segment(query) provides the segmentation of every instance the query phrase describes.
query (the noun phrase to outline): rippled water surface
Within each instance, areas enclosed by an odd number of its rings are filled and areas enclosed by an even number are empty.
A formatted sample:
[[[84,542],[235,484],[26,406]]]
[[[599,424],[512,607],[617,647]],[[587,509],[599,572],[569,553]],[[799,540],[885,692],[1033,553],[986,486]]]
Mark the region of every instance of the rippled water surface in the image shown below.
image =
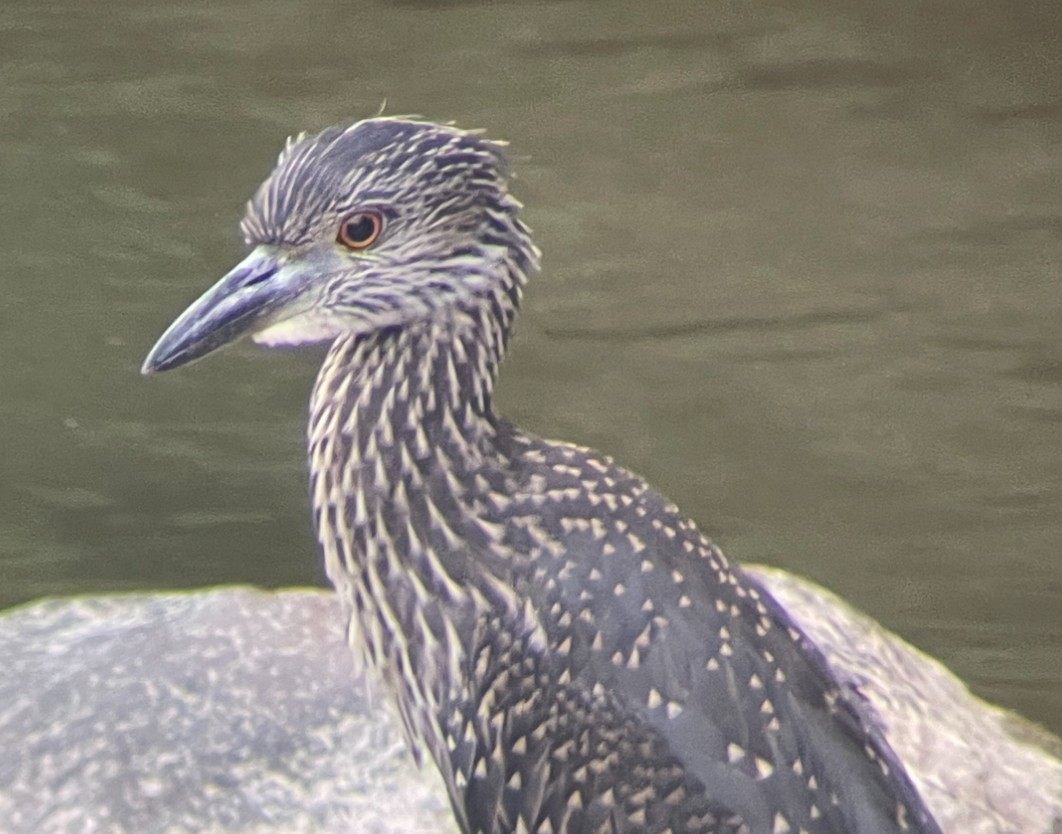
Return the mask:
[[[305,402],[320,352],[267,353],[243,344],[183,372],[142,380],[136,370],[150,344],[176,314],[241,256],[236,221],[288,133],[372,114],[381,109],[453,120],[511,140],[527,216],[545,253],[544,273],[532,286],[499,398],[506,413],[532,431],[600,447],[647,476],[696,518],[736,559],[774,563],[817,579],[948,664],[982,694],[1062,732],[1062,62],[1062,17],[1055,2],[796,3],[490,2],[49,2],[6,0],[0,8],[0,242],[3,264],[0,318],[0,605],[48,594],[249,582],[278,586],[320,580],[306,509],[303,440]]]

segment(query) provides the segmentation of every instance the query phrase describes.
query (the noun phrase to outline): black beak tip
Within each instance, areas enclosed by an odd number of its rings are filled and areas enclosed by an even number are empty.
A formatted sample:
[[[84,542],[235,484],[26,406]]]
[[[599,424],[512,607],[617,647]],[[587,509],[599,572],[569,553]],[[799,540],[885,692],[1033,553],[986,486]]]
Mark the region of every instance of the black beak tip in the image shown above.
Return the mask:
[[[145,359],[140,369],[140,373],[144,376],[148,376],[173,369],[187,363],[190,358],[187,351],[167,349],[162,340],[153,347]]]
[[[148,353],[140,369],[141,374],[146,376],[178,368],[194,362],[250,332],[275,308],[283,305],[291,294],[269,281],[280,269],[273,259],[257,251],[196,300],[168,327]]]

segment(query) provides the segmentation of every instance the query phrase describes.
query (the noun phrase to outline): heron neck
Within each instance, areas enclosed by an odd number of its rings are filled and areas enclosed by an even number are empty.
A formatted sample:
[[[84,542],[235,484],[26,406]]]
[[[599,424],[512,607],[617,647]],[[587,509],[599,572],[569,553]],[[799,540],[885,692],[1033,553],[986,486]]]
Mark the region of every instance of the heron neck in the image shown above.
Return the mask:
[[[479,578],[492,584],[490,566],[481,563],[494,532],[480,510],[506,464],[492,407],[493,386],[516,307],[494,297],[468,310],[362,336],[340,337],[333,345],[319,374],[312,399],[309,436],[313,498],[318,534],[325,553],[327,573],[340,590],[362,610],[383,604],[410,609],[393,612],[400,622],[415,615],[412,606],[424,595],[440,602],[466,603]],[[391,602],[357,600],[359,593],[376,597],[378,591]]]

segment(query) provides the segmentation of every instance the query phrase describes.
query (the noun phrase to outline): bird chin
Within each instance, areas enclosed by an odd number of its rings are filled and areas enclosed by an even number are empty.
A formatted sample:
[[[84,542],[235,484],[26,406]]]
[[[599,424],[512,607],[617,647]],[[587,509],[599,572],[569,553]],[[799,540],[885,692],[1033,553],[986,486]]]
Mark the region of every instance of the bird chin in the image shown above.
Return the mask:
[[[252,334],[252,338],[255,343],[269,347],[278,347],[293,346],[332,340],[350,330],[349,326],[344,327],[336,318],[309,314],[304,314],[285,319],[272,324]]]

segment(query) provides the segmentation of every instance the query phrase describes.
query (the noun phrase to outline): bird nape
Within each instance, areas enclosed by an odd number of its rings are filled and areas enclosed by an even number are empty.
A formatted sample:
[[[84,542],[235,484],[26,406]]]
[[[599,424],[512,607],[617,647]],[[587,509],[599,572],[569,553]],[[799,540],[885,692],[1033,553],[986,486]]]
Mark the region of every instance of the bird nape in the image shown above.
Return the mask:
[[[491,396],[525,283],[538,270],[538,254],[511,194],[501,145],[453,127],[403,119],[377,118],[291,140],[249,204],[242,226],[251,253],[172,324],[143,363],[145,373],[184,365],[247,333],[265,344],[332,343],[312,394],[308,438],[313,513],[327,571],[350,616],[349,640],[393,692],[414,755],[429,755],[443,776],[459,826],[466,832],[746,832],[750,834],[939,832],[939,827],[857,691],[841,683],[820,653],[760,583],[732,563],[682,514],[642,480],[597,452],[531,436],[496,416]]]

